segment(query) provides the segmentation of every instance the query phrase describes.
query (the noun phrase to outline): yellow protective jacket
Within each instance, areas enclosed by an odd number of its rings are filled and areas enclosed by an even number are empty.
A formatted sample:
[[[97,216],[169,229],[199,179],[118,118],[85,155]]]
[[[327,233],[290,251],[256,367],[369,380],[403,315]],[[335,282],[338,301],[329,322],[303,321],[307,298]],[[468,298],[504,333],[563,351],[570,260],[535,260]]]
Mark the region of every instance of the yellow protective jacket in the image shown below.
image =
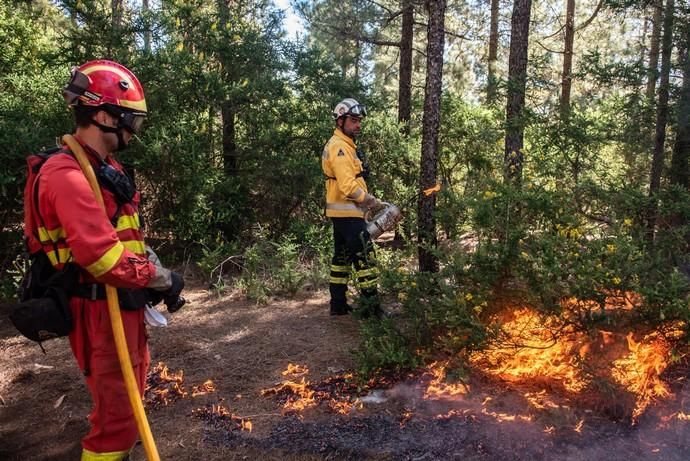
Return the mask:
[[[333,135],[324,147],[322,158],[322,168],[326,178],[326,217],[358,217],[363,218],[365,209],[363,202],[372,198],[368,193],[366,182],[361,176],[363,170],[362,165],[356,154],[356,148],[353,139],[343,133],[340,129],[336,128]]]

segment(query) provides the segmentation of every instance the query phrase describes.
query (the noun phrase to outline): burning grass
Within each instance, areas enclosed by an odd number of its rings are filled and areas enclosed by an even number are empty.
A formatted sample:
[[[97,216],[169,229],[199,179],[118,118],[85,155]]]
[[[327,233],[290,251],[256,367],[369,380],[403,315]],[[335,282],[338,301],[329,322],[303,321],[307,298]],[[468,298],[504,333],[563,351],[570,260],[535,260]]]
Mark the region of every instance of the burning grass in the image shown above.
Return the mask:
[[[304,410],[324,404],[333,413],[344,415],[350,414],[354,409],[361,408],[362,404],[358,397],[360,390],[353,382],[353,374],[337,375],[317,383],[313,383],[305,379],[310,370],[305,366],[289,364],[287,369],[280,374],[292,377],[275,386],[261,391],[261,396],[274,396],[282,408],[282,414],[287,415],[293,415],[301,417]],[[298,375],[302,377],[297,380]]]
[[[651,404],[670,397],[672,393],[662,375],[670,364],[673,348],[671,335],[663,335],[656,331],[644,332],[642,328],[624,333],[599,329],[584,332],[575,328],[575,323],[553,316],[544,316],[528,308],[520,307],[504,313],[494,319],[501,326],[498,340],[488,348],[472,355],[470,361],[474,368],[515,388],[530,389],[523,396],[537,410],[545,410],[559,406],[551,396],[562,395],[584,406],[602,410],[617,419],[630,419],[633,423]],[[607,299],[605,309],[622,312],[634,310],[635,296],[619,294]],[[569,307],[592,310],[600,307],[567,300]],[[617,405],[617,410],[612,412],[606,409]]]
[[[144,398],[146,406],[151,407],[167,406],[172,404],[178,400],[190,397],[189,393],[186,389],[184,382],[184,370],[179,370],[176,372],[171,371],[165,363],[160,362],[150,370],[147,376]],[[192,385],[191,398],[216,392],[215,383],[210,379],[199,385]]]
[[[207,404],[206,406],[193,410],[193,415],[202,419],[216,428],[230,432],[239,431],[251,432],[253,427],[251,420],[246,418],[235,415],[227,408],[220,404]]]

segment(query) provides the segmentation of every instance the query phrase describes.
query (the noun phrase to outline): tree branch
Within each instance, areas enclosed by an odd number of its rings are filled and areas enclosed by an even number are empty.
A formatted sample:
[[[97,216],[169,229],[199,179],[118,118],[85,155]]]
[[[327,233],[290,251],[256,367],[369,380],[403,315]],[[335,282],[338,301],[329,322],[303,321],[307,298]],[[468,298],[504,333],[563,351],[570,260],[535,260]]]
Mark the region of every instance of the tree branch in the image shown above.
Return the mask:
[[[579,26],[575,28],[575,31],[579,31],[587,27],[595,18],[603,5],[604,1],[605,0],[600,0],[597,6],[591,16],[584,23]]]

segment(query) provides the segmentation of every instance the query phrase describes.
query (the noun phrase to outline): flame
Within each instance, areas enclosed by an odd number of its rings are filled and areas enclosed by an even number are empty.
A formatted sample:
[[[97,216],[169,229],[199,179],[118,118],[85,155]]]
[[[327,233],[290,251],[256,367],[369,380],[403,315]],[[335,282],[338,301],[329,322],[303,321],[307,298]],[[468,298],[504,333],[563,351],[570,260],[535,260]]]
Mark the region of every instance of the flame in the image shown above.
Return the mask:
[[[327,378],[323,381],[315,383],[308,381],[305,376],[302,376],[300,381],[294,380],[285,380],[276,386],[261,390],[262,396],[276,396],[282,407],[283,414],[295,414],[300,417],[303,410],[318,406],[324,401],[332,412],[345,415],[350,414],[353,410],[363,408],[363,404],[356,396],[363,390],[351,382],[354,374],[348,373]],[[305,366],[290,363],[285,371],[280,374],[284,376],[291,375],[306,375],[310,370]]]
[[[295,376],[304,375],[309,373],[309,369],[305,366],[299,365],[295,365],[291,363],[289,363],[287,367],[287,369],[282,372],[281,371],[282,376],[292,375]]]
[[[178,399],[187,397],[187,393],[184,387],[184,373],[182,369],[177,372],[171,372],[165,363],[160,362],[148,373],[145,391],[145,399],[146,403],[154,406],[159,405],[167,406]]]
[[[334,399],[329,399],[329,407],[334,413],[343,415],[347,415],[351,413],[355,409],[362,409],[364,404],[358,399],[354,399],[356,400],[352,402],[346,401],[341,401]]]
[[[471,362],[490,374],[512,382],[542,380],[558,382],[567,390],[573,392],[580,392],[587,385],[580,374],[578,359],[584,335],[571,330],[557,338],[553,332],[568,329],[555,318],[543,319],[535,312],[526,308],[519,308],[512,313],[513,318],[502,325],[503,341],[471,357]]]
[[[213,424],[231,431],[236,430],[251,432],[253,428],[252,423],[250,419],[241,417],[233,414],[229,409],[221,405],[210,404],[204,407],[193,410],[192,414]]]
[[[486,408],[482,408],[481,413],[494,418],[500,422],[512,422],[518,420],[530,422],[533,421],[533,417],[531,415],[527,415],[511,414],[495,412],[491,411]]]
[[[400,428],[404,428],[408,421],[410,421],[413,415],[413,411],[407,408],[405,408],[402,413],[400,419],[399,424]]]
[[[659,378],[668,365],[667,357],[670,351],[670,345],[656,333],[648,334],[639,342],[635,342],[634,335],[631,331],[626,337],[629,351],[628,355],[615,361],[612,371],[612,375],[616,381],[637,396],[636,406],[632,416],[634,420],[641,415],[649,404],[656,399],[668,398],[671,394],[669,387]]]
[[[441,190],[441,183],[437,183],[437,184],[431,187],[424,190],[423,191],[424,196],[428,197],[437,192]]]
[[[192,392],[191,397],[195,397],[209,393],[212,393],[216,391],[215,385],[212,380],[209,379],[202,384],[198,386],[192,386]]]
[[[584,423],[584,419],[581,419],[578,423],[574,428],[574,431],[581,434]]]
[[[633,423],[653,402],[672,396],[669,387],[660,377],[670,362],[671,346],[668,339],[678,327],[672,325],[670,333],[665,337],[658,333],[651,333],[637,340],[632,332],[625,335],[609,331],[599,330],[589,334],[576,330],[565,320],[554,317],[544,317],[527,308],[517,308],[508,314],[507,320],[502,323],[500,340],[485,350],[473,354],[469,360],[475,367],[506,382],[532,386],[544,386],[543,390],[524,393],[525,400],[536,410],[548,410],[560,407],[546,392],[560,390],[573,395],[596,392],[595,380],[606,380],[630,393],[635,399],[631,415]],[[617,299],[621,310],[631,309],[638,300],[634,295],[629,293],[616,293],[607,298],[606,308]],[[582,430],[582,424],[577,424],[576,431]],[[577,301],[567,300],[571,305]]]
[[[432,398],[453,397],[459,395],[466,395],[469,391],[469,387],[463,383],[459,384],[449,384],[444,382],[446,378],[446,370],[447,364],[440,364],[437,362],[433,362],[429,367],[428,371],[432,374],[432,379],[427,386],[423,398],[428,399]]]

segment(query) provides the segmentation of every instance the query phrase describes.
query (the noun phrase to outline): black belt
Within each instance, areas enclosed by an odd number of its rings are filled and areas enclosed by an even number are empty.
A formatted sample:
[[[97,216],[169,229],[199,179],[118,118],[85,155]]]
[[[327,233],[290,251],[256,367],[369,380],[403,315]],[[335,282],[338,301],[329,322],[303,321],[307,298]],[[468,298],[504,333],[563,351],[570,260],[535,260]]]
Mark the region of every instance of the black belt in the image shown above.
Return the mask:
[[[72,296],[81,298],[85,298],[93,300],[100,300],[107,299],[106,292],[104,284],[94,283],[89,284],[83,283],[79,283],[76,287],[72,292]]]
[[[148,303],[152,302],[151,298],[147,289],[138,289],[118,288],[117,291],[120,308],[124,310],[137,310],[143,308]],[[105,285],[97,283],[89,284],[81,283],[71,292],[71,296],[93,300],[103,300],[107,299]]]

